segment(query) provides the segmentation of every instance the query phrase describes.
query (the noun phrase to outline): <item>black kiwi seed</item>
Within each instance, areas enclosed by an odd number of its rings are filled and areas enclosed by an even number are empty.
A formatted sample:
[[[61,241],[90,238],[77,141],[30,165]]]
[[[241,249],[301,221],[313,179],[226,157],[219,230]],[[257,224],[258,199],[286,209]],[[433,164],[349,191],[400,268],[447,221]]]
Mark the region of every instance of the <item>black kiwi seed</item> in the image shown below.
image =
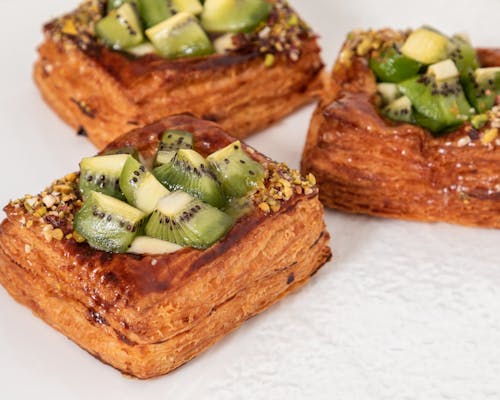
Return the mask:
[[[89,182],[93,180],[93,176],[92,175],[88,175],[87,177],[87,181],[89,181]]]

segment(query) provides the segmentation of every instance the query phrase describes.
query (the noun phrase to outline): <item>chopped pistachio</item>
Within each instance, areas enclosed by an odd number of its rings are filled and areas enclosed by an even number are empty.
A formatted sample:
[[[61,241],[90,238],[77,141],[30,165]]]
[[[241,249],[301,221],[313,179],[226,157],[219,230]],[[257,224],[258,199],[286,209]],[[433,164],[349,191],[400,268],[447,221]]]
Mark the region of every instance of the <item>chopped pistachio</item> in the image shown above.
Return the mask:
[[[275,57],[274,54],[269,53],[265,55],[264,65],[268,68],[269,68],[273,66],[275,61]]]
[[[489,118],[487,114],[478,114],[480,115],[476,115],[471,118],[471,122],[472,126],[476,129],[480,129],[488,122]]]
[[[64,235],[63,231],[59,228],[52,230],[52,238],[53,238],[59,241],[63,239]]]
[[[498,136],[498,128],[492,128],[484,131],[483,135],[481,137],[481,143],[486,145],[494,141]]]

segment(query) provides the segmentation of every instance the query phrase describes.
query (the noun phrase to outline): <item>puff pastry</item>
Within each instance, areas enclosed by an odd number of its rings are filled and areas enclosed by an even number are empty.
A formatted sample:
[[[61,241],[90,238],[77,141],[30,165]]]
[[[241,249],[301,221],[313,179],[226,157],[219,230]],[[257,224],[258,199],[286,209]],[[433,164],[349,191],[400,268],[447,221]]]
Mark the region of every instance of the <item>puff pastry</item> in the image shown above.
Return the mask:
[[[376,92],[376,79],[368,64],[366,55],[359,55],[353,49],[351,40],[347,40],[334,67],[329,84],[312,118],[301,163],[302,171],[314,173],[320,187],[320,199],[326,206],[348,212],[421,221],[441,221],[465,225],[500,228],[500,140],[487,140],[468,124],[444,136],[434,137],[426,130],[415,125],[391,122],[380,115],[375,104]],[[482,66],[500,66],[500,49],[478,49],[478,56]],[[500,127],[500,109],[497,105],[490,113],[490,125]]]
[[[72,216],[81,204],[76,188],[77,174],[71,174],[57,181],[42,194],[11,202],[5,209],[7,217],[0,226],[0,282],[15,299],[28,307],[38,316],[96,357],[127,374],[144,379],[167,373],[188,361],[250,318],[301,286],[330,258],[329,239],[323,220],[323,210],[312,177],[307,180],[285,166],[272,161],[250,148],[254,158],[267,166],[266,189],[254,194],[255,209],[240,219],[224,239],[204,251],[186,248],[175,253],[158,256],[107,253],[95,250],[72,235]],[[196,151],[207,154],[233,141],[217,124],[182,115],[168,118],[124,135],[111,144],[107,150],[133,144],[145,159],[152,155],[164,129],[183,129],[194,133]],[[52,204],[47,204],[45,196],[49,196]]]
[[[165,116],[186,112],[219,123],[235,137],[241,138],[266,127],[303,105],[317,98],[321,90],[323,65],[315,35],[309,30],[289,25],[290,15],[297,15],[282,1],[273,1],[282,7],[271,27],[253,41],[241,43],[240,48],[224,54],[169,60],[151,54],[136,58],[100,45],[87,25],[96,9],[103,13],[103,1],[87,0],[78,10],[54,20],[44,26],[45,41],[39,48],[39,56],[34,69],[34,77],[44,99],[61,118],[81,134],[86,134],[98,148],[102,148],[123,132],[151,123]],[[266,54],[260,50],[274,51],[272,67],[266,61]]]

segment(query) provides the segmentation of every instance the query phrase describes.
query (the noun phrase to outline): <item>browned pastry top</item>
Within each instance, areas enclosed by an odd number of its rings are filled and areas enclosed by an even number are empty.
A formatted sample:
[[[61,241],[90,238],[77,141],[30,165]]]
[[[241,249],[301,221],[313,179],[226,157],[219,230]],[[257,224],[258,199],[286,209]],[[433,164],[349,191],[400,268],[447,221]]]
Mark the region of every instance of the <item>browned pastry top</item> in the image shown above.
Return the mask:
[[[259,189],[253,197],[256,206],[253,212],[241,218],[229,233],[218,243],[205,251],[187,248],[168,255],[155,256],[109,253],[93,249],[86,242],[80,243],[72,239],[50,240],[52,249],[58,256],[62,255],[68,264],[61,266],[61,280],[70,280],[67,284],[79,286],[84,282],[89,291],[89,295],[103,308],[143,304],[152,305],[150,295],[160,294],[164,296],[172,293],[189,279],[192,274],[204,266],[209,265],[223,255],[228,253],[238,242],[267,218],[274,214],[290,212],[301,198],[317,196],[317,190],[313,182],[301,180],[297,172],[291,171],[284,165],[275,163],[256,151],[245,146],[255,159],[266,164],[268,172],[264,188]],[[111,143],[104,151],[125,146],[134,146],[145,159],[150,159],[156,151],[162,133],[167,129],[178,129],[195,132],[195,149],[205,156],[235,140],[221,129],[218,125],[186,115],[181,115],[164,119],[144,128],[137,129]],[[72,232],[71,222],[75,209],[71,209],[64,218],[48,215],[36,219],[35,223],[44,224],[63,231],[64,237]],[[9,221],[15,224],[24,223],[34,216],[27,213],[23,203],[18,201],[8,205],[5,209]],[[285,185],[294,188],[293,194],[287,194],[284,190],[280,192],[285,181]],[[36,230],[26,233],[38,235]],[[7,226],[7,219],[0,231]]]
[[[366,53],[361,55],[353,52],[348,40],[341,52],[333,71],[330,86],[325,89],[322,100],[313,117],[302,161],[303,171],[314,173],[320,186],[320,198],[328,206],[352,212],[419,220],[453,222],[468,225],[500,227],[500,139],[484,137],[483,133],[488,127],[500,127],[500,107],[496,106],[489,113],[489,122],[480,133],[467,123],[455,131],[436,138],[425,129],[415,125],[390,121],[381,116],[376,107],[376,78],[369,67]],[[478,49],[478,55],[482,66],[500,66],[500,49]]]

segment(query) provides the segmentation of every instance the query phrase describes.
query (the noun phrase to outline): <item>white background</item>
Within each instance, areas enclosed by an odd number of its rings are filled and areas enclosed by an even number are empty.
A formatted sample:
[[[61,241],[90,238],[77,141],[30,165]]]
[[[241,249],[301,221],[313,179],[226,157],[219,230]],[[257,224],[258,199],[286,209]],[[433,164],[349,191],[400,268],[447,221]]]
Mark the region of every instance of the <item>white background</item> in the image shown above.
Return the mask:
[[[0,399],[7,399],[222,399],[500,399],[500,231],[465,228],[443,224],[420,224],[345,215],[327,210],[326,219],[331,234],[335,260],[323,268],[306,287],[250,321],[193,361],[169,375],[148,381],[132,380],[99,362],[13,301],[4,290],[0,288]],[[0,140],[2,176],[0,203],[41,190],[54,179],[76,169],[79,159],[96,151],[93,147],[61,122],[42,101],[32,81],[32,65],[36,57],[35,49],[42,39],[40,29],[43,22],[74,7],[76,0],[22,1],[0,0],[2,19],[0,26]],[[320,34],[325,61],[330,68],[346,33],[353,28],[384,27],[405,28],[429,23],[448,33],[467,31],[477,46],[500,46],[500,0],[364,1],[294,0],[293,4]],[[297,168],[312,109],[312,105],[247,141],[266,154]]]

